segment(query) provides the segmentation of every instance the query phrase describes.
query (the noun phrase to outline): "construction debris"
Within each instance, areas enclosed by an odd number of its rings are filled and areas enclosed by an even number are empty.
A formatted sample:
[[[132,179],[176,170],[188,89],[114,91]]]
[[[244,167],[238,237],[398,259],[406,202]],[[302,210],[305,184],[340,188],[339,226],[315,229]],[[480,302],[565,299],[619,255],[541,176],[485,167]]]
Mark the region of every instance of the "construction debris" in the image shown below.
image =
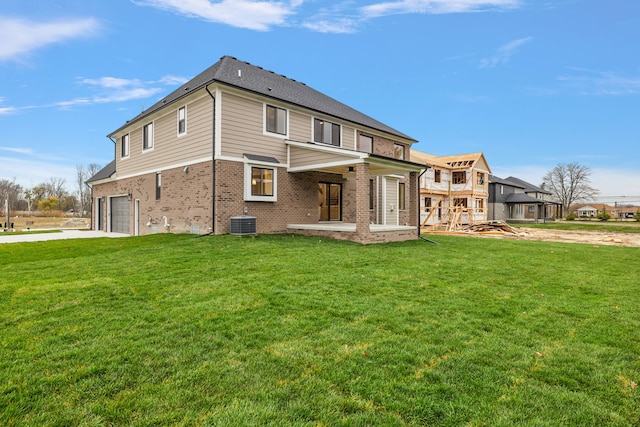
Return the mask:
[[[506,233],[513,234],[519,234],[519,232],[515,229],[506,223],[501,221],[488,221],[490,222],[485,222],[466,225],[460,226],[459,229],[461,231],[482,234],[502,234]]]
[[[445,225],[445,229],[436,229],[436,227],[430,226],[423,226],[422,231],[426,233],[473,234],[487,234],[510,235],[516,236],[521,234],[518,230],[514,228],[502,221],[490,221],[486,222],[476,222],[472,224],[464,224],[454,223],[453,227]]]

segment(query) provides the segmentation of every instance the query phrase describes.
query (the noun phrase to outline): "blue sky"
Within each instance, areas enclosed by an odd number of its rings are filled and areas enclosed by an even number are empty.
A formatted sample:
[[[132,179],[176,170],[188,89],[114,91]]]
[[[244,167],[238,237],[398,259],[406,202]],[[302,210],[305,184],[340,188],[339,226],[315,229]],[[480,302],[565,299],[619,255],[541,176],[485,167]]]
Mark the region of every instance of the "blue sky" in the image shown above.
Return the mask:
[[[95,163],[104,166],[114,158],[114,146],[106,135],[226,54],[301,81],[421,141],[413,147],[438,156],[483,151],[494,174],[503,178],[512,175],[538,185],[545,173],[559,163],[577,162],[592,168],[591,183],[606,201],[640,201],[640,0],[380,0],[329,2],[316,0],[266,1],[240,0],[0,0],[0,179],[13,179],[28,188],[54,177],[65,178],[69,192],[75,190],[75,166]]]

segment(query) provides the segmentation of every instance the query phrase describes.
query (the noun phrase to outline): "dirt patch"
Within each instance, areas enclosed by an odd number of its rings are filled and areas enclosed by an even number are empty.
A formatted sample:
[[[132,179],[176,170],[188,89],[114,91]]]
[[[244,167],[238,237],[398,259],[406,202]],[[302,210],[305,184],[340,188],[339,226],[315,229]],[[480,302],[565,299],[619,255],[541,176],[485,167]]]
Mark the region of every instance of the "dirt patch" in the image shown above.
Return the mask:
[[[483,237],[498,237],[518,239],[548,241],[574,243],[582,243],[596,245],[608,245],[634,247],[640,247],[640,233],[627,233],[604,231],[559,230],[528,228],[521,227],[516,229],[516,234],[505,233],[504,235],[483,235]]]

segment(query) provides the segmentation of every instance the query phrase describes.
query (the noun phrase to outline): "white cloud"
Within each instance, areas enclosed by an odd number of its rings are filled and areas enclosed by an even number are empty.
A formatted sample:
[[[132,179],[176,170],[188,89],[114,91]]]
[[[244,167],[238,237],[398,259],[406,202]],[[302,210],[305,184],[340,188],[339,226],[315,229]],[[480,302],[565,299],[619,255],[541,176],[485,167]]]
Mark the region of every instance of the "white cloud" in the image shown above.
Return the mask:
[[[189,80],[182,77],[168,75],[162,77],[156,81],[144,81],[137,79],[126,79],[106,76],[93,79],[85,78],[78,79],[78,82],[82,85],[88,86],[91,90],[97,92],[93,96],[77,98],[53,103],[42,107],[55,107],[63,109],[70,109],[76,106],[124,102],[132,100],[145,99],[156,95],[163,92],[166,89],[156,86],[160,84],[171,86],[179,85]]]
[[[14,114],[18,112],[18,109],[14,107],[0,107],[0,116]]]
[[[573,74],[557,76],[557,79],[587,95],[609,95],[613,96],[622,95],[636,95],[640,94],[640,76],[622,76],[614,72],[608,71],[598,71],[575,68],[572,68]]]
[[[286,18],[294,13],[297,6],[302,3],[296,0],[291,2],[238,0],[223,0],[219,2],[212,2],[208,0],[131,0],[137,5],[154,7],[160,9],[181,14],[185,16],[199,18],[207,21],[225,24],[237,27],[255,30],[265,31],[274,26],[284,24]]]
[[[23,154],[29,155],[33,153],[33,150],[28,148],[8,147],[0,147],[0,151],[5,151],[14,153]]]
[[[157,82],[159,83],[171,86],[177,86],[186,83],[189,79],[184,77],[169,75],[163,77]]]
[[[102,77],[95,79],[81,79],[79,83],[91,86],[100,93],[89,99],[87,103],[101,103],[124,102],[130,100],[143,99],[151,97],[164,91],[164,89],[156,86],[159,84],[170,86],[175,86],[185,82],[189,79],[171,75],[161,77],[158,81],[142,81],[138,79],[127,79],[111,77]],[[80,104],[84,103],[84,99],[79,99],[75,101]]]
[[[117,89],[129,86],[135,85],[139,85],[140,81],[136,79],[130,80],[131,79],[126,79],[110,77],[101,77],[97,79],[81,79],[80,83],[110,89],[116,88]]]
[[[304,28],[317,32],[323,33],[346,34],[356,32],[356,28],[359,21],[349,18],[338,18],[334,20],[325,19],[317,20],[310,20],[302,24]]]
[[[22,19],[8,18],[0,17],[0,52],[0,60],[8,60],[15,59],[27,53],[45,46],[80,37],[84,38],[96,32],[101,27],[96,19],[90,18],[74,20],[64,20],[52,22],[34,22]]]
[[[491,68],[508,63],[511,58],[521,46],[529,42],[534,39],[531,37],[527,37],[525,38],[517,39],[507,43],[500,47],[492,57],[483,59],[480,64],[480,68]]]
[[[360,8],[366,17],[377,17],[396,14],[422,13],[429,14],[438,14],[459,13],[476,12],[499,9],[508,9],[516,7],[520,4],[520,0],[401,0],[401,1],[377,3]]]

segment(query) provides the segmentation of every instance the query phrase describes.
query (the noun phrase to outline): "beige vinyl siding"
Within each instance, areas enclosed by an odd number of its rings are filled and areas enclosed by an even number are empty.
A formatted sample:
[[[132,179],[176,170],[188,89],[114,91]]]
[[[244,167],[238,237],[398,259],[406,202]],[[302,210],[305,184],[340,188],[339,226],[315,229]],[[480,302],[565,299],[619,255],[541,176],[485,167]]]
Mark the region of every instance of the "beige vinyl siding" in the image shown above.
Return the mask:
[[[324,164],[348,160],[344,157],[336,154],[306,149],[292,146],[291,148],[290,167],[293,168],[314,165]]]
[[[263,102],[242,97],[223,91],[221,98],[222,103],[221,132],[221,155],[227,157],[233,157],[241,159],[245,153],[264,156],[274,157],[281,162],[286,162],[286,149],[284,138],[272,137],[263,134],[264,120],[263,122],[264,106]]]
[[[352,150],[356,150],[355,139],[355,129],[352,127],[342,125],[342,148]]]
[[[290,111],[289,126],[289,135],[291,140],[295,141],[306,142],[310,142],[312,138],[311,120],[310,116],[299,113],[300,112]]]
[[[143,171],[162,170],[177,164],[181,164],[212,157],[212,100],[207,96],[199,96],[184,101],[187,103],[175,103],[168,107],[156,116],[136,123],[137,127],[130,131],[130,158],[123,160],[117,159],[117,172],[119,176],[128,176]],[[142,127],[152,121],[154,125],[154,149],[142,152]],[[177,109],[185,105],[187,106],[187,134],[180,137],[177,136]],[[119,150],[120,135],[117,144]],[[125,129],[124,134],[129,130]]]

